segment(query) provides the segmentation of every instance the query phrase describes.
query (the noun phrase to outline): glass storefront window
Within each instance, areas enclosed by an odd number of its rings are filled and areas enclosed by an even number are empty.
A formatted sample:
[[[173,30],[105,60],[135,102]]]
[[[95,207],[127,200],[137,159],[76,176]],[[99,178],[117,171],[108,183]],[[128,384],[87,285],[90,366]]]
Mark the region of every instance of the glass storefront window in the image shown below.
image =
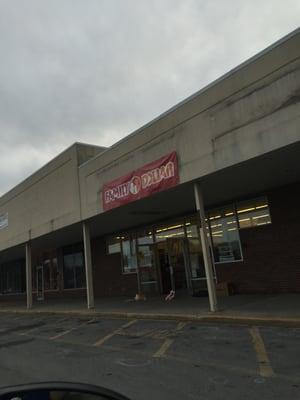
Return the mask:
[[[200,237],[199,225],[198,220],[198,216],[194,216],[186,220],[186,231],[188,246],[189,256],[190,278],[191,282],[190,283],[192,291],[195,294],[202,290],[206,289],[206,277],[204,263],[202,248]],[[207,234],[209,235],[209,228],[207,224],[206,229]]]
[[[67,254],[64,254],[63,259],[64,263],[63,267],[64,277],[64,289],[80,288],[84,288],[86,286],[84,262],[83,251],[75,250]]]
[[[238,227],[237,221],[235,213],[234,206],[229,206],[222,209],[215,210],[209,213],[209,221],[211,233],[213,247],[214,257],[216,263],[222,263],[227,262],[238,261],[242,259],[241,248]]]
[[[199,235],[199,229],[196,217],[192,217],[192,218],[187,219],[185,223],[186,229],[186,236],[189,238],[198,237]]]
[[[136,244],[136,240],[132,237],[123,235],[121,243],[122,243],[122,256],[123,264],[122,262],[123,269],[123,273],[129,273],[136,272],[137,266]]]
[[[260,226],[270,224],[271,220],[268,202],[266,197],[262,197],[250,201],[246,201],[237,203],[237,212],[239,223],[240,229]]]
[[[149,282],[154,282],[156,286],[161,284],[162,276],[161,266],[163,262],[164,253],[169,253],[165,246],[169,249],[174,239],[182,239],[185,258],[184,264],[188,278],[188,282],[193,281],[191,286],[203,284],[199,281],[205,280],[205,274],[200,234],[199,215],[195,214],[172,221],[168,221],[149,227],[145,227],[132,232],[126,235],[119,233],[108,239],[107,246],[109,254],[122,253],[122,264],[124,273],[137,271],[137,264],[141,269],[140,283],[145,285]],[[236,203],[213,210],[207,212],[205,231],[209,241],[210,247],[215,263],[223,263],[243,260],[239,234],[239,229],[269,224],[271,223],[270,212],[266,196],[249,201]]]
[[[54,290],[58,289],[58,277],[59,273],[58,266],[58,261],[57,257],[53,257],[55,258],[52,258],[52,266],[51,283],[51,288]]]
[[[144,267],[151,268],[152,268],[154,264],[154,259],[153,255],[152,246],[146,245],[142,245],[138,247],[138,257],[139,267],[142,268],[146,268]]]
[[[155,236],[156,242],[164,241],[165,240],[169,238],[178,238],[183,237],[185,236],[184,229],[184,224],[182,223],[168,223],[170,224],[160,226],[156,228]]]
[[[107,240],[107,250],[108,254],[113,254],[120,253],[121,251],[121,241],[122,237],[120,236],[112,236],[114,237],[109,237]]]
[[[199,238],[189,238],[188,241],[189,247],[190,265],[191,275],[191,279],[205,278],[205,271],[203,258],[202,249],[201,243]]]
[[[42,253],[36,257],[34,266],[33,271],[33,289],[36,290],[37,288],[37,269],[40,268],[42,269],[42,273],[43,289],[46,290],[58,290],[58,279],[59,273],[58,266],[57,251],[50,251],[47,253]]]
[[[25,265],[25,261],[19,260],[0,265],[0,294],[8,294],[21,293],[25,292],[26,288]]]
[[[50,259],[46,259],[43,264],[43,272],[44,286],[44,290],[49,290],[51,287],[51,281],[50,277],[51,273],[51,264]]]
[[[138,245],[151,244],[153,243],[153,235],[152,230],[151,228],[147,229],[147,228],[140,231],[138,231],[137,235],[137,239]]]
[[[202,246],[199,238],[189,238],[188,241],[189,245],[189,249],[191,253],[198,253],[202,252]]]

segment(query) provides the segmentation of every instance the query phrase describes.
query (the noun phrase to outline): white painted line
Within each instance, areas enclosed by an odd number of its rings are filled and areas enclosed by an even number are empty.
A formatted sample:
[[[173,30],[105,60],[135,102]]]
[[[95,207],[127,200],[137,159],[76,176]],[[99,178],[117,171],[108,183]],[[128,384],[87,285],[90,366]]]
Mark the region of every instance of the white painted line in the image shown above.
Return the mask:
[[[122,333],[122,330],[134,324],[138,320],[132,320],[123,325],[119,328],[107,335],[97,341],[92,345],[98,347],[99,347],[108,340],[114,336],[120,333]]]
[[[47,323],[37,326],[34,327],[26,331],[20,333],[21,336],[30,334],[36,330],[40,329],[41,328],[48,327],[57,326],[57,323],[59,322],[60,323],[65,321],[69,319],[70,318],[63,318],[63,319],[58,321],[58,322],[54,323],[47,324]],[[45,319],[41,320],[44,321],[44,320]]]
[[[174,340],[175,339],[166,339],[156,353],[154,353],[153,357],[158,358],[163,357],[168,349],[169,349],[172,344],[173,344]]]
[[[92,319],[79,325],[62,332],[56,335],[49,338],[49,340],[55,340],[70,333],[94,321],[94,319]]]
[[[153,357],[158,358],[164,357],[167,351],[170,347],[173,344],[174,340],[173,338],[166,338],[162,345],[161,346],[158,350],[158,351],[154,353]],[[177,332],[184,328],[187,324],[187,322],[179,322],[176,327],[175,330]]]

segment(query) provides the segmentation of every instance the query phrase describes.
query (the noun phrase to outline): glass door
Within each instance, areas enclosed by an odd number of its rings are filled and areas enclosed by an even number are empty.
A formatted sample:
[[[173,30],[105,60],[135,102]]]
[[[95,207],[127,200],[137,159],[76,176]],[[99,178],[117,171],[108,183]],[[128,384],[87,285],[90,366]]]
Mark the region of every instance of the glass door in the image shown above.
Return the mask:
[[[189,285],[191,293],[195,295],[207,290],[206,276],[203,255],[201,241],[200,239],[198,223],[196,218],[192,218],[187,220],[185,224],[188,251],[189,265],[189,277],[190,283]],[[209,232],[207,228],[207,233],[209,236]]]
[[[155,259],[154,244],[139,244],[138,247],[137,254],[139,273],[139,277],[141,289],[142,293],[146,293],[149,294],[158,292],[158,282],[156,264]]]
[[[137,255],[138,273],[138,277],[140,289],[142,293],[151,294],[157,294],[159,291],[159,277],[157,269],[156,255],[155,250],[155,246],[153,238],[152,229],[150,228],[148,229],[146,228],[142,230],[137,232]]]
[[[159,267],[160,283],[160,292],[165,295],[169,293],[172,289],[173,291],[175,286],[174,287],[173,273],[172,269],[170,267],[170,260],[167,242],[166,241],[162,242],[156,243],[157,257]]]
[[[189,287],[189,273],[187,252],[185,239],[181,238],[171,238],[167,240],[167,244],[169,264],[169,269],[170,273],[172,290],[186,292]]]
[[[44,274],[43,265],[40,265],[36,267],[36,275],[37,283],[36,281],[37,289],[37,300],[39,301],[43,301],[44,299]]]
[[[172,289],[176,292],[186,292],[189,290],[190,286],[187,249],[185,239],[169,238],[166,241],[157,243],[157,250],[160,273],[161,291],[164,294],[168,294]]]

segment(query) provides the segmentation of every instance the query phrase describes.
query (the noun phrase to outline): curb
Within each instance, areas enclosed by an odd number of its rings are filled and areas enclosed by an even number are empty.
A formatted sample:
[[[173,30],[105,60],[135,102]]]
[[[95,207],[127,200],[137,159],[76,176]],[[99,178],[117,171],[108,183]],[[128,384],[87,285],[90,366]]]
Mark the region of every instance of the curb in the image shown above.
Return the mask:
[[[15,314],[48,315],[57,315],[88,316],[117,319],[132,319],[155,320],[159,320],[180,321],[187,322],[192,321],[201,323],[218,323],[242,325],[254,325],[275,326],[296,327],[300,327],[300,318],[287,318],[267,316],[255,316],[233,315],[218,314],[208,313],[203,315],[191,314],[166,314],[150,313],[118,312],[102,312],[94,310],[33,310],[0,309],[0,314],[7,314],[11,313]]]

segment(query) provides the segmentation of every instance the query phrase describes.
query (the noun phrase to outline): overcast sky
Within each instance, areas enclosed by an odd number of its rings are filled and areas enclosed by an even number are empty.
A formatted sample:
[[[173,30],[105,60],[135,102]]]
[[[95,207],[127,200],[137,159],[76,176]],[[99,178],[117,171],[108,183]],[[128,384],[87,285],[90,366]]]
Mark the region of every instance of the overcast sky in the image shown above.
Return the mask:
[[[264,48],[299,26],[300,16],[300,0],[294,0],[136,0],[0,0],[0,133],[1,137],[0,180],[0,193],[4,193],[73,142],[80,141],[108,146],[128,134]]]

